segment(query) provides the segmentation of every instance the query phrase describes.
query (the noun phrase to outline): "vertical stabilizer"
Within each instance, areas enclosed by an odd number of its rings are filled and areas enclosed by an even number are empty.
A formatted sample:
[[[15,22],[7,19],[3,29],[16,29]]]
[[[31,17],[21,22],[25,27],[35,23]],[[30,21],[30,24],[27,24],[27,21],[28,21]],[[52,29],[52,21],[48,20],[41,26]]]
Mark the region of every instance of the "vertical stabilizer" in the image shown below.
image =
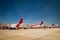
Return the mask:
[[[41,21],[40,24],[41,27],[45,26],[43,25],[43,21]]]
[[[16,29],[19,29],[19,27],[22,23],[23,22],[23,18],[22,17],[16,26]]]

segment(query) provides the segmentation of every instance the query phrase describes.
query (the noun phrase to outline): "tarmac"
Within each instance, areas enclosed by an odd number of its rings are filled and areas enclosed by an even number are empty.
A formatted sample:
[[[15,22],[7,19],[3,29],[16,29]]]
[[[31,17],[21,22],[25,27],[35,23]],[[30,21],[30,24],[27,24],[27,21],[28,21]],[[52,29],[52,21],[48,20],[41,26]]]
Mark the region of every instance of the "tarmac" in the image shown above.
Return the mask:
[[[60,28],[50,28],[52,29],[47,28],[45,29],[25,29],[13,30],[0,30],[0,40],[60,40]]]

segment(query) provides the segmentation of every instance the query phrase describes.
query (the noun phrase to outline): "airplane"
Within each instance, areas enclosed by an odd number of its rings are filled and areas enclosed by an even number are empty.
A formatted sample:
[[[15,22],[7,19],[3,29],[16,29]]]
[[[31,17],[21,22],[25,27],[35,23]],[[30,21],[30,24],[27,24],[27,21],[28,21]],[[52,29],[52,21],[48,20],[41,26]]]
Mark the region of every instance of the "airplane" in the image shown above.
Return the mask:
[[[41,28],[45,25],[43,25],[43,21],[41,21],[39,25],[35,24],[27,25],[29,24],[23,24],[23,18],[21,18],[19,22],[16,24],[5,24],[3,25],[3,29],[17,29],[15,30],[22,29],[32,29],[37,28]]]
[[[19,27],[22,23],[23,22],[23,18],[21,18],[19,22],[16,24],[4,24],[0,25],[0,29],[17,29],[15,30],[19,29]]]
[[[23,18],[21,18],[19,22],[16,24],[11,24],[9,28],[10,29],[15,29],[17,30],[21,27],[19,27],[23,22]]]
[[[40,24],[36,25],[38,24],[34,24],[30,25],[30,28],[34,29],[39,28],[43,28],[44,26],[43,21],[41,21]]]
[[[4,24],[2,28],[3,29],[17,29],[15,30],[22,29],[32,29],[43,28],[53,28],[51,27],[55,25],[53,24],[52,26],[48,25],[50,26],[45,26],[43,21],[39,22],[41,23],[37,25],[38,24],[30,24],[32,25],[24,24],[23,22],[23,18],[21,18],[19,22],[16,24]]]

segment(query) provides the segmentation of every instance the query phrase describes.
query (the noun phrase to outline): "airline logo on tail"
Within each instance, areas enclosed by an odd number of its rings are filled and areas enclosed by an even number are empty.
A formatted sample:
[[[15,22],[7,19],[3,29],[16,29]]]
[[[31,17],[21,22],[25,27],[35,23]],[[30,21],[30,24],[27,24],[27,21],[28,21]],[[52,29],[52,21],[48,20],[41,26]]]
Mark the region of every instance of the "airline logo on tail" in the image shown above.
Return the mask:
[[[23,18],[22,17],[16,26],[16,29],[19,29],[19,27],[22,23],[23,22]]]

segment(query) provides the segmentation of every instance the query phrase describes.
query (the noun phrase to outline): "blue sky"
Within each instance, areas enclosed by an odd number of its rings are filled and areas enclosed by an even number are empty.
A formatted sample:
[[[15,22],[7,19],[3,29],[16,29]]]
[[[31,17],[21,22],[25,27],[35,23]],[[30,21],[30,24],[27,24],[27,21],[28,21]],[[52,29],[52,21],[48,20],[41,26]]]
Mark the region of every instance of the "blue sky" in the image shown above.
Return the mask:
[[[52,23],[56,24],[60,24],[60,0],[0,0],[0,22],[3,23],[16,23],[20,20],[21,16],[24,20],[22,21],[25,23],[32,23],[30,24],[34,23],[38,24],[42,21],[44,21],[45,24],[54,24]]]

